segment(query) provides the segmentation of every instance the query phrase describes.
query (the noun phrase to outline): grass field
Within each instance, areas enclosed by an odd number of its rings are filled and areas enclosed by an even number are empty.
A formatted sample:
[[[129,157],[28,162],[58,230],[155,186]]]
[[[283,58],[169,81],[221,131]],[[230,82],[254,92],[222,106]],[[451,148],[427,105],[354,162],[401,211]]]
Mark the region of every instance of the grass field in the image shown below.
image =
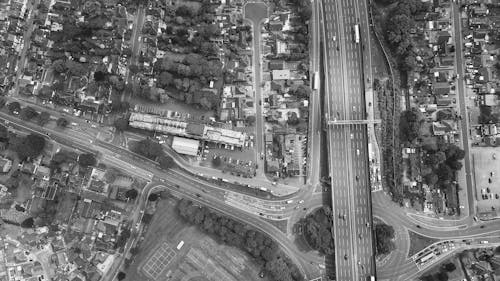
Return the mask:
[[[437,239],[430,238],[422,236],[414,232],[410,231],[409,230],[410,242],[409,256],[412,256],[425,248],[430,245],[438,241]]]
[[[161,281],[168,280],[191,281],[202,281],[209,280],[226,281],[267,280],[257,277],[260,270],[245,253],[235,248],[219,244],[214,240],[194,227],[187,224],[178,216],[175,210],[176,200],[172,199],[159,201],[157,210],[141,245],[138,253],[126,271],[126,281],[148,280]],[[186,242],[179,251],[177,247],[180,241]]]

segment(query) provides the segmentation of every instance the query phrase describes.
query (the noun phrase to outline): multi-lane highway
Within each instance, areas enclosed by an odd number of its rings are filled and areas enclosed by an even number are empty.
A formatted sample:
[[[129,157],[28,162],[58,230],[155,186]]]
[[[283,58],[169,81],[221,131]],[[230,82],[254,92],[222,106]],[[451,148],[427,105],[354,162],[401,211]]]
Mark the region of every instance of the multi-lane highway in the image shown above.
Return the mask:
[[[363,60],[363,51],[362,42],[355,39],[355,26],[361,24],[360,19],[366,18],[366,3],[362,6],[359,1],[351,0],[339,1],[325,0],[323,4],[325,49],[325,72],[326,118],[335,121],[342,121],[346,123],[330,125],[328,129],[330,172],[332,183],[332,206],[334,214],[334,229],[336,276],[337,280],[363,280],[375,274],[374,256],[372,234],[372,222],[369,177],[368,170],[368,142],[366,124],[357,124],[355,120],[365,120],[366,114],[364,95]],[[361,30],[366,32],[367,28]]]

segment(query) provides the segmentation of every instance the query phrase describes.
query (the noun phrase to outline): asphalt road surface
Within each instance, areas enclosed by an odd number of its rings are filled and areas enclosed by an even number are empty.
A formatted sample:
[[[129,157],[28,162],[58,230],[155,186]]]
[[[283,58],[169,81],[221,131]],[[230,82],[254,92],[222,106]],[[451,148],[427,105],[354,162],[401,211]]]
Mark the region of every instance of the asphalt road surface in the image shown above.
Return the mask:
[[[330,167],[332,183],[332,203],[334,215],[334,228],[336,275],[337,280],[364,280],[375,273],[372,233],[372,221],[368,164],[367,131],[366,124],[331,125],[328,130]],[[364,96],[362,45],[354,41],[354,26],[360,23],[360,12],[366,18],[366,5],[360,8],[358,1],[350,0],[341,1],[325,0],[323,5],[326,48],[326,81],[328,85],[326,91],[328,119],[333,120],[364,120],[366,116]],[[366,33],[359,36],[368,36]]]

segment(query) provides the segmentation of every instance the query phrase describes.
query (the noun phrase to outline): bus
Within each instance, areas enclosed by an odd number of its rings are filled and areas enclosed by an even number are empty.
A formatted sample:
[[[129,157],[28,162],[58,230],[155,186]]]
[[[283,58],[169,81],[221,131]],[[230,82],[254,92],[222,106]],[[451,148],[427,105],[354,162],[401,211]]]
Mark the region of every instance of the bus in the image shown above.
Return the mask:
[[[355,25],[354,26],[354,35],[355,43],[359,43],[360,39],[359,29],[359,25],[357,24]]]
[[[314,72],[313,88],[314,90],[318,90],[319,89],[320,79],[319,72]]]
[[[180,241],[180,242],[177,246],[177,250],[180,250],[184,244],[184,241]]]

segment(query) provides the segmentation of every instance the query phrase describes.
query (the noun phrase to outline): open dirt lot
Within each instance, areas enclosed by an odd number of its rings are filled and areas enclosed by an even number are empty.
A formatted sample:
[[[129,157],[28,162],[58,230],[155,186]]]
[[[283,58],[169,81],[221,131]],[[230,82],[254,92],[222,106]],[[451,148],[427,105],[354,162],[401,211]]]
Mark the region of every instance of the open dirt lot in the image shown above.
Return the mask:
[[[475,195],[477,202],[478,213],[482,213],[500,210],[500,185],[497,184],[500,183],[500,151],[493,147],[473,147],[471,150],[473,157],[473,166],[474,170],[473,175],[473,179],[475,182]]]
[[[175,211],[176,200],[169,199],[159,202],[157,210],[138,253],[126,272],[127,276],[126,281],[146,280],[157,281],[175,280],[184,281],[226,281],[267,280],[258,277],[260,268],[252,262],[251,258],[238,249],[220,244],[193,226],[188,225],[178,217]],[[177,247],[180,241],[186,242],[179,251]]]

